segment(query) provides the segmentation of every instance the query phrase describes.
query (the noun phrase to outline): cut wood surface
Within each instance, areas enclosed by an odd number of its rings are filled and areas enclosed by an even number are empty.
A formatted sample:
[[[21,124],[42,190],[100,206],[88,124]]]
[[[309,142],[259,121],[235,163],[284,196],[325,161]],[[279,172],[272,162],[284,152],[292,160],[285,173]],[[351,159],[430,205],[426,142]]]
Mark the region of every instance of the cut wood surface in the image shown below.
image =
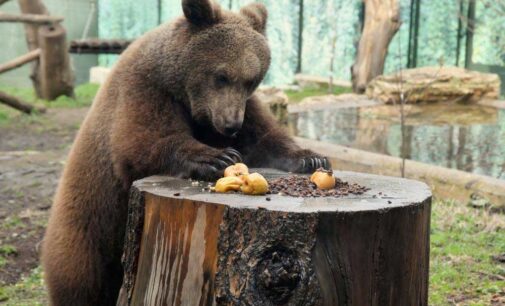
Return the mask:
[[[28,103],[23,101],[18,98],[5,93],[0,91],[0,103],[1,103],[16,109],[22,112],[29,114],[36,110],[40,112],[44,112],[46,110],[42,108],[36,108]]]
[[[31,24],[42,25],[47,25],[57,23],[62,21],[65,19],[62,17],[52,16],[32,14],[23,14],[19,15],[11,14],[0,12],[0,22],[18,22]]]
[[[359,44],[356,59],[351,69],[353,90],[357,93],[363,93],[366,89],[367,84],[374,78],[383,73],[385,61],[389,45],[392,39],[400,27],[400,9],[399,0],[364,0],[365,6],[365,16],[364,25]]]
[[[40,49],[36,49],[28,53],[12,60],[6,63],[0,65],[0,74],[14,69],[19,67],[25,64],[38,59],[40,55],[41,51]]]
[[[134,183],[131,194],[124,255],[125,278],[117,305],[378,305],[427,305],[431,192],[425,184],[409,180],[348,172],[334,172],[342,180],[366,186],[371,189],[364,194],[337,198],[297,198],[277,195],[257,196],[209,193],[203,189],[207,183],[160,176],[148,178]],[[255,169],[270,179],[288,174],[268,169]]]

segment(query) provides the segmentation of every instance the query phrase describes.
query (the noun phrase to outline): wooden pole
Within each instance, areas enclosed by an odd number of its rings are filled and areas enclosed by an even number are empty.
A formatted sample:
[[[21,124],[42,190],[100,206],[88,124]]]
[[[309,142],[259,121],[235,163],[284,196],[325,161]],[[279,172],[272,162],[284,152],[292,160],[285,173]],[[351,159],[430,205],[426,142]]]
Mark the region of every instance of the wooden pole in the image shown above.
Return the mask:
[[[25,113],[30,114],[35,110],[39,111],[40,112],[45,112],[45,109],[41,108],[36,108],[28,103],[21,100],[13,96],[12,96],[0,91],[0,103],[2,103],[13,108]]]
[[[401,24],[400,19],[400,8],[398,0],[364,0],[365,4],[365,23],[359,43],[358,50],[355,62],[351,67],[353,90],[357,93],[363,93],[368,83],[375,77],[383,73],[385,60],[390,42],[398,30]]]
[[[33,14],[48,15],[48,10],[40,0],[18,0],[18,2],[20,9],[23,14]],[[28,48],[31,51],[39,48],[38,39],[38,31],[39,25],[31,24],[24,24],[25,32],[26,39]],[[39,61],[35,61],[32,65],[32,70],[30,76],[36,93],[38,97],[40,97],[39,70]]]
[[[38,59],[41,53],[41,49],[36,49],[24,55],[14,59],[6,63],[0,65],[0,74],[14,69],[19,67],[25,64]]]
[[[355,195],[339,198],[296,198],[276,195],[256,196],[211,193],[202,190],[207,184],[167,177],[152,177],[134,183],[131,192],[123,260],[125,275],[117,305],[383,305],[427,305],[431,193],[425,184],[409,180],[346,172],[334,172],[342,180],[367,186],[372,189],[362,195]],[[275,170],[257,169],[269,179],[287,174]]]
[[[42,25],[46,25],[51,24],[58,23],[64,20],[64,17],[51,16],[31,14],[27,14],[17,15],[0,12],[0,22],[18,22],[31,24]]]
[[[73,96],[73,74],[70,65],[70,61],[66,39],[66,31],[60,24],[53,27],[41,27],[39,30],[39,36],[38,41],[41,49],[39,73],[40,79],[40,97],[47,100],[53,100],[62,95]]]

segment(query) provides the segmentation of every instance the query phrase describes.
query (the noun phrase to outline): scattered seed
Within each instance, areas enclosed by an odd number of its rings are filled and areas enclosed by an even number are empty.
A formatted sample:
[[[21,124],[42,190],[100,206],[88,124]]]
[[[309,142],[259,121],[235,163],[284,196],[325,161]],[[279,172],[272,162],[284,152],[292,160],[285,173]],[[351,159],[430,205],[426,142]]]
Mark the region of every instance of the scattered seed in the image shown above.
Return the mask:
[[[290,175],[291,176],[282,177],[269,181],[270,193],[274,194],[285,195],[297,197],[342,197],[350,194],[359,195],[369,190],[369,188],[362,186],[358,184],[345,182],[337,178],[335,188],[326,190],[317,189],[316,185],[311,182],[308,176]]]

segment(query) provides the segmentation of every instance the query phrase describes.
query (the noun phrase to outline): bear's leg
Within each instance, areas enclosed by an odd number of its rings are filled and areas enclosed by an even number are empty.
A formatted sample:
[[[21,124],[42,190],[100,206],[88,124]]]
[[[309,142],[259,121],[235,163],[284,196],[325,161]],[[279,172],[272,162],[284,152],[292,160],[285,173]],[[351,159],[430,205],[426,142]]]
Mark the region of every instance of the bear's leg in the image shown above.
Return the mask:
[[[65,229],[66,235],[57,235],[64,229],[60,226],[57,230],[53,230],[54,227],[49,227],[44,244],[42,260],[44,268],[46,282],[50,297],[50,304],[54,306],[107,305],[115,305],[117,297],[122,281],[123,270],[118,256],[103,256],[99,249],[85,232],[81,234],[70,228]]]
[[[286,171],[301,173],[310,173],[319,168],[331,169],[331,164],[328,159],[310,150],[301,149],[287,133],[284,129],[279,126],[275,119],[256,97],[252,96],[248,101],[243,126],[239,136],[240,141],[238,145],[240,151],[243,153],[245,162],[252,167],[271,167]]]

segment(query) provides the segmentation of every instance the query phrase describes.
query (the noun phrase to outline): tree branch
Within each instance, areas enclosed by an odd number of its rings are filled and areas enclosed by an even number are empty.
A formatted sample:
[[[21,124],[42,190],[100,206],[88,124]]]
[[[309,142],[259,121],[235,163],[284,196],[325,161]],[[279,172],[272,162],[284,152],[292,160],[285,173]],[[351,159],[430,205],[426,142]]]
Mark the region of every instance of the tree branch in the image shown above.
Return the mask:
[[[11,70],[19,67],[25,64],[38,59],[41,53],[41,49],[36,49],[28,53],[23,55],[3,64],[0,64],[0,74]]]

